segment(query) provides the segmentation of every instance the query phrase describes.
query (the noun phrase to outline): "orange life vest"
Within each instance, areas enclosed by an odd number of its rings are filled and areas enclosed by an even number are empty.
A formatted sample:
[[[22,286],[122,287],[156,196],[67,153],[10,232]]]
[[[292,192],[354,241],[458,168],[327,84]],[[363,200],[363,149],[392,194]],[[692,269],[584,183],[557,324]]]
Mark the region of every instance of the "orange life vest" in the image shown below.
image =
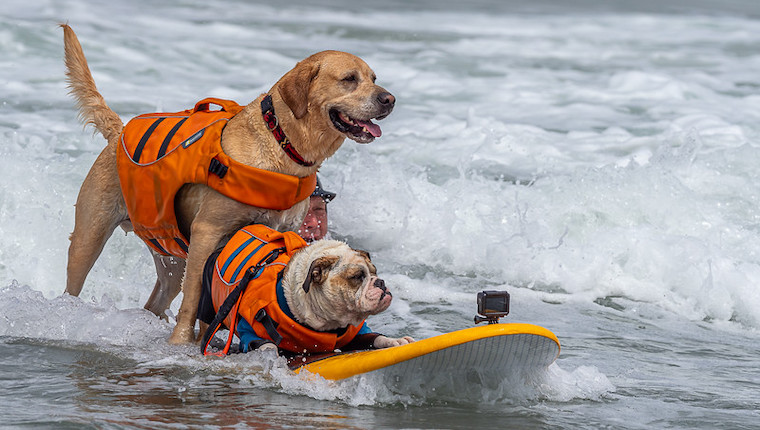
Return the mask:
[[[291,315],[279,282],[282,272],[293,254],[302,248],[308,246],[304,240],[294,232],[279,232],[262,225],[250,225],[240,230],[232,237],[216,259],[213,268],[213,274],[210,293],[216,313],[228,297],[239,285],[250,269],[245,289],[225,319],[224,324],[229,328],[236,328],[238,315],[248,322],[260,338],[274,341],[282,349],[296,353],[333,351],[351,342],[359,332],[362,324],[357,327],[350,325],[341,333],[316,331],[297,322]],[[214,333],[209,333],[203,343],[208,342]],[[226,346],[228,350],[231,339],[231,335]],[[277,333],[271,333],[274,327]],[[205,354],[205,345],[201,346]],[[210,327],[215,333],[216,328]]]
[[[205,184],[224,195],[245,204],[267,209],[284,210],[309,197],[316,185],[316,174],[302,178],[256,168],[237,162],[224,153],[221,146],[221,134],[228,120],[244,108],[233,101],[211,98],[198,101],[195,107],[181,112],[144,114],[134,118],[123,129],[117,154],[117,163],[121,187],[126,203],[128,213],[136,234],[160,254],[186,258],[188,241],[179,230],[175,212],[175,195],[184,184]],[[222,110],[210,110],[211,104],[221,106]]]

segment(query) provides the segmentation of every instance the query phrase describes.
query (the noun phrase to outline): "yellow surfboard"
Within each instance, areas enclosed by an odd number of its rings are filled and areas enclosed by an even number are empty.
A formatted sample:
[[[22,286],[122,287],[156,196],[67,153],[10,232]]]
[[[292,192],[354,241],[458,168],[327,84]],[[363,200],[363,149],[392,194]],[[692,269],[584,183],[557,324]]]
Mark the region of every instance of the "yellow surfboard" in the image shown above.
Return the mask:
[[[503,323],[478,326],[420,340],[410,344],[385,349],[332,353],[308,356],[298,356],[290,360],[289,365],[296,373],[307,371],[331,380],[338,380],[374,371],[381,371],[396,378],[403,378],[407,375],[434,374],[472,370],[497,378],[520,372],[524,373],[548,367],[559,356],[560,348],[559,339],[550,331],[537,325],[517,323]]]

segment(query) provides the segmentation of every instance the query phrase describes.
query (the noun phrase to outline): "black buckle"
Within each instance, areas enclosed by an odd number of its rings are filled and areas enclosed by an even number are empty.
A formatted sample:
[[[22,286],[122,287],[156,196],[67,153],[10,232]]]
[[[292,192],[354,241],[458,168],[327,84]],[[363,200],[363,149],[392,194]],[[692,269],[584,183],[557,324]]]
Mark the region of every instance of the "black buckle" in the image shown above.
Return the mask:
[[[215,158],[213,158],[210,163],[208,171],[213,174],[219,177],[220,179],[224,177],[228,171],[228,167],[223,164]]]

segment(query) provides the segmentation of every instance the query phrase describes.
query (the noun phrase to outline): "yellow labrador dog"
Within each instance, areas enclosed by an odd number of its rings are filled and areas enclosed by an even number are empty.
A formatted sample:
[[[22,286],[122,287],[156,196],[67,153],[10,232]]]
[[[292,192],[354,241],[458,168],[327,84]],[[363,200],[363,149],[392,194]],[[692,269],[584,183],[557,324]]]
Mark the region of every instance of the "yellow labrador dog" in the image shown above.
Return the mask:
[[[391,113],[395,103],[395,97],[375,83],[376,76],[366,63],[354,55],[335,51],[323,51],[302,60],[270,89],[230,118],[221,132],[221,148],[236,163],[302,179],[316,173],[322,162],[336,152],[346,137],[360,143],[368,143],[381,135],[380,128],[371,120],[384,118]],[[175,196],[174,205],[178,227],[189,241],[185,261],[160,254],[153,250],[158,276],[153,294],[145,307],[158,315],[163,314],[180,290],[180,276],[170,276],[184,271],[181,286],[183,298],[169,343],[193,343],[196,313],[201,289],[201,278],[205,261],[218,245],[241,227],[256,222],[282,231],[298,229],[308,207],[308,197],[285,210],[262,209],[232,199],[205,185],[190,183],[183,186]],[[120,184],[117,155],[124,126],[119,116],[108,107],[96,87],[80,44],[73,30],[67,25],[62,25],[64,32],[65,61],[69,85],[80,111],[80,118],[87,124],[92,124],[108,142],[85,178],[76,202],[75,224],[68,255],[66,292],[75,296],[80,293],[87,275],[115,228],[119,226],[130,232],[132,225]],[[277,116],[267,118],[262,101]],[[281,140],[286,135],[287,149]]]

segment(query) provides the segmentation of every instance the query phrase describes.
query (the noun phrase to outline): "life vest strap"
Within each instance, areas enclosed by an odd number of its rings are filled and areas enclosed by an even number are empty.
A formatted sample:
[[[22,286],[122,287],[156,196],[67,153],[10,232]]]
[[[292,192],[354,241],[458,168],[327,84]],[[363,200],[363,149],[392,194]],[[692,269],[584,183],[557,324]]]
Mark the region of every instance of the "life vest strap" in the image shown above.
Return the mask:
[[[248,268],[240,281],[233,291],[227,296],[205,333],[200,346],[202,355],[215,355],[220,356],[227,355],[236,329],[238,308],[240,304],[240,300],[250,281],[258,277],[265,266],[274,262],[280,254],[286,252],[286,248],[276,248],[263,257],[257,264]],[[220,353],[207,353],[208,346],[216,333],[222,326],[224,321],[233,309],[234,310],[232,327],[228,327],[229,331],[229,335],[224,348]],[[280,338],[277,340],[273,339],[278,346],[282,338],[276,331],[276,327],[273,327],[273,332]],[[265,324],[268,333],[272,336],[269,331],[269,327]]]
[[[255,320],[263,325],[267,333],[275,344],[275,345],[279,346],[283,338],[277,331],[276,329],[279,324],[276,322],[269,316],[264,308],[262,308],[257,312],[255,316]]]

